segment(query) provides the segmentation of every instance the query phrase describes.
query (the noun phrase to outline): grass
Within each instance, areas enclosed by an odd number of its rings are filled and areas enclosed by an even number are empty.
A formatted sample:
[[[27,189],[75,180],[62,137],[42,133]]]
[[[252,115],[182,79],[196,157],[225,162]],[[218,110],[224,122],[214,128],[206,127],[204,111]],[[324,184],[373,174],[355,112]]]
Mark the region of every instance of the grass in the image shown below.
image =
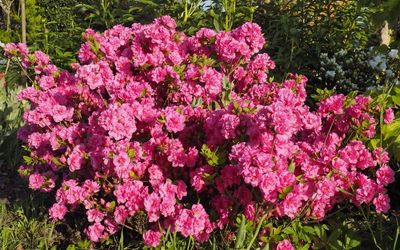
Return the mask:
[[[28,216],[23,207],[18,207],[10,208],[6,203],[0,203],[0,229],[1,227],[0,245],[2,250],[17,249],[56,249],[55,245],[59,241],[60,237],[55,231],[55,223],[48,220],[45,216],[37,215]]]

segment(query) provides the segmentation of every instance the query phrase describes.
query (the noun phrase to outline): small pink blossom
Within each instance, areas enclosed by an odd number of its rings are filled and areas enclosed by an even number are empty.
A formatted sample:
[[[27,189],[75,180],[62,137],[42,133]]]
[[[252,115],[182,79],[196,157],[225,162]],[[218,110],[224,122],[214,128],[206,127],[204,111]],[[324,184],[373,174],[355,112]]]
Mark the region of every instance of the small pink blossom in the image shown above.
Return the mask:
[[[392,108],[389,108],[385,110],[384,115],[384,120],[385,124],[388,124],[392,122],[395,118],[394,112]]]
[[[44,176],[38,173],[34,173],[29,176],[29,187],[33,189],[40,189],[42,186],[44,184],[45,180]]]
[[[104,213],[96,209],[91,209],[86,212],[86,213],[88,217],[88,221],[91,222],[101,222],[105,215]]]
[[[276,250],[295,250],[295,249],[289,240],[286,239],[282,241],[278,243],[278,244],[275,249]]]
[[[382,185],[385,186],[386,186],[394,182],[395,180],[395,173],[389,166],[385,165],[378,169],[376,173],[377,179],[377,183]]]
[[[86,231],[85,229],[85,232],[91,241],[96,242],[103,238],[105,236],[104,232],[105,228],[102,224],[98,223],[95,223],[88,227]]]
[[[174,132],[178,132],[184,129],[185,117],[177,112],[171,109],[168,109],[166,113],[166,126],[169,131]]]
[[[389,211],[390,207],[390,199],[388,195],[386,194],[379,194],[373,201],[374,204],[378,213],[386,213]]]
[[[157,231],[153,230],[147,230],[143,235],[143,239],[146,245],[150,247],[157,247],[160,243],[161,233]]]
[[[68,211],[65,205],[57,203],[55,203],[49,210],[50,219],[51,218],[57,220],[62,220],[67,212]]]

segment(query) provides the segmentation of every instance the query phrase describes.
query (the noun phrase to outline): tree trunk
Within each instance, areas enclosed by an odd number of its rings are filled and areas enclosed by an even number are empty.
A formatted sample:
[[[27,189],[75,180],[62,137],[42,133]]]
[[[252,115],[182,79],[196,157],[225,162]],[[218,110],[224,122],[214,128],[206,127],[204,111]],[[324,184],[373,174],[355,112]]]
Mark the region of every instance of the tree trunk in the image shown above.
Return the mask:
[[[387,45],[387,47],[390,43],[391,38],[390,35],[389,23],[386,21],[384,21],[384,25],[382,29],[381,30],[381,45]]]
[[[9,32],[10,30],[11,22],[10,18],[11,20],[10,16],[10,12],[7,12],[6,15],[6,31]]]
[[[21,42],[23,43],[27,43],[26,36],[26,32],[27,30],[26,25],[26,21],[25,0],[20,0],[21,14]]]
[[[4,0],[6,1],[0,0],[0,7],[1,7],[6,18],[6,30],[8,33],[11,29],[11,10],[12,4],[14,0]]]
[[[25,44],[27,43],[26,34],[27,29],[26,26],[26,13],[25,6],[26,8],[25,0],[20,0],[21,19],[21,42]],[[27,81],[27,76],[24,74],[26,73],[22,71],[21,74],[21,82],[24,86],[25,85]]]

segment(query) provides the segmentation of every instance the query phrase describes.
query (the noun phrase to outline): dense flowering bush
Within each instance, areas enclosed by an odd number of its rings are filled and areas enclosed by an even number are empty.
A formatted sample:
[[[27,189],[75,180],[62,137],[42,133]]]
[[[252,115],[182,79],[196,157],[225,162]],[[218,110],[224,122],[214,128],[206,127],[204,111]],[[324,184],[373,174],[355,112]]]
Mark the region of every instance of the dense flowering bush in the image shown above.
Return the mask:
[[[299,75],[291,75],[282,83],[268,81],[268,71],[276,66],[267,54],[256,54],[265,45],[259,25],[247,23],[230,32],[218,32],[202,28],[191,38],[177,31],[175,21],[166,15],[148,25],[134,24],[130,27],[116,26],[102,34],[87,29],[84,37],[86,41],[79,51],[79,64],[72,65],[74,73],[58,70],[40,50],[30,54],[23,44],[8,44],[5,49],[7,57],[18,57],[23,67],[32,68],[36,74],[33,87],[27,87],[18,97],[29,101],[31,108],[23,114],[26,124],[19,132],[19,138],[25,143],[28,153],[20,172],[29,177],[30,188],[55,192],[55,202],[49,212],[53,219],[63,219],[67,212],[80,209],[86,212],[88,225],[85,231],[91,241],[99,241],[116,232],[130,218],[143,213],[147,219],[146,230],[142,235],[147,246],[157,246],[168,229],[185,237],[193,237],[200,242],[206,241],[212,232],[233,224],[237,215],[243,212],[247,219],[256,221],[267,212],[269,218],[292,219],[299,217],[320,220],[338,203],[373,204],[378,212],[387,212],[390,207],[385,186],[394,181],[394,173],[388,165],[389,155],[381,148],[369,151],[362,140],[374,137],[377,123],[374,117],[376,110],[366,96],[347,97],[342,94],[324,97],[315,112],[305,105],[307,79]],[[294,249],[288,239],[276,244],[277,249]],[[392,122],[392,111],[385,112],[385,122]]]
[[[397,49],[391,49],[387,47],[371,47],[367,49],[358,47],[356,47],[349,50],[341,50],[329,56],[327,53],[322,53],[320,57],[321,65],[321,71],[325,73],[319,77],[329,86],[335,86],[337,82],[342,83],[336,88],[342,91],[363,90],[374,88],[381,88],[387,83],[393,83],[398,85],[400,77],[398,69],[400,65],[399,54]]]

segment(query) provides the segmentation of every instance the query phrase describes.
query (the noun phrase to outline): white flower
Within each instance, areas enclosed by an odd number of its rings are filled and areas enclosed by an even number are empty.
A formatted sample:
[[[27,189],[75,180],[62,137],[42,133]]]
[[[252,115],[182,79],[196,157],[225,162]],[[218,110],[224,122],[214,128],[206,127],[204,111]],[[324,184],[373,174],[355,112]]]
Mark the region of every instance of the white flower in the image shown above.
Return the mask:
[[[4,43],[0,41],[0,47],[4,48],[5,46],[5,44]]]
[[[385,56],[382,54],[378,54],[368,61],[369,66],[374,69],[382,71],[386,69],[387,68]]]
[[[377,90],[378,91],[383,89],[383,87],[378,85],[377,86],[375,85],[370,85],[372,86],[368,86],[367,89],[368,90],[373,90],[371,91]]]
[[[346,54],[346,50],[345,52],[342,48],[338,53],[339,56],[344,56]]]
[[[377,68],[378,70],[382,71],[386,70],[387,67],[386,62],[381,62]]]
[[[391,49],[389,53],[388,54],[390,58],[394,59],[398,58],[398,50],[396,49]]]
[[[375,58],[371,59],[368,61],[369,66],[374,69],[378,64],[379,63],[375,60],[373,59]]]
[[[328,58],[328,54],[326,53],[321,53],[320,56],[322,58]]]
[[[394,75],[393,71],[389,69],[388,69],[384,72],[386,73],[386,77],[389,78],[393,77]]]
[[[325,76],[330,78],[334,78],[336,74],[336,72],[332,70],[330,70],[326,72],[325,75]]]

